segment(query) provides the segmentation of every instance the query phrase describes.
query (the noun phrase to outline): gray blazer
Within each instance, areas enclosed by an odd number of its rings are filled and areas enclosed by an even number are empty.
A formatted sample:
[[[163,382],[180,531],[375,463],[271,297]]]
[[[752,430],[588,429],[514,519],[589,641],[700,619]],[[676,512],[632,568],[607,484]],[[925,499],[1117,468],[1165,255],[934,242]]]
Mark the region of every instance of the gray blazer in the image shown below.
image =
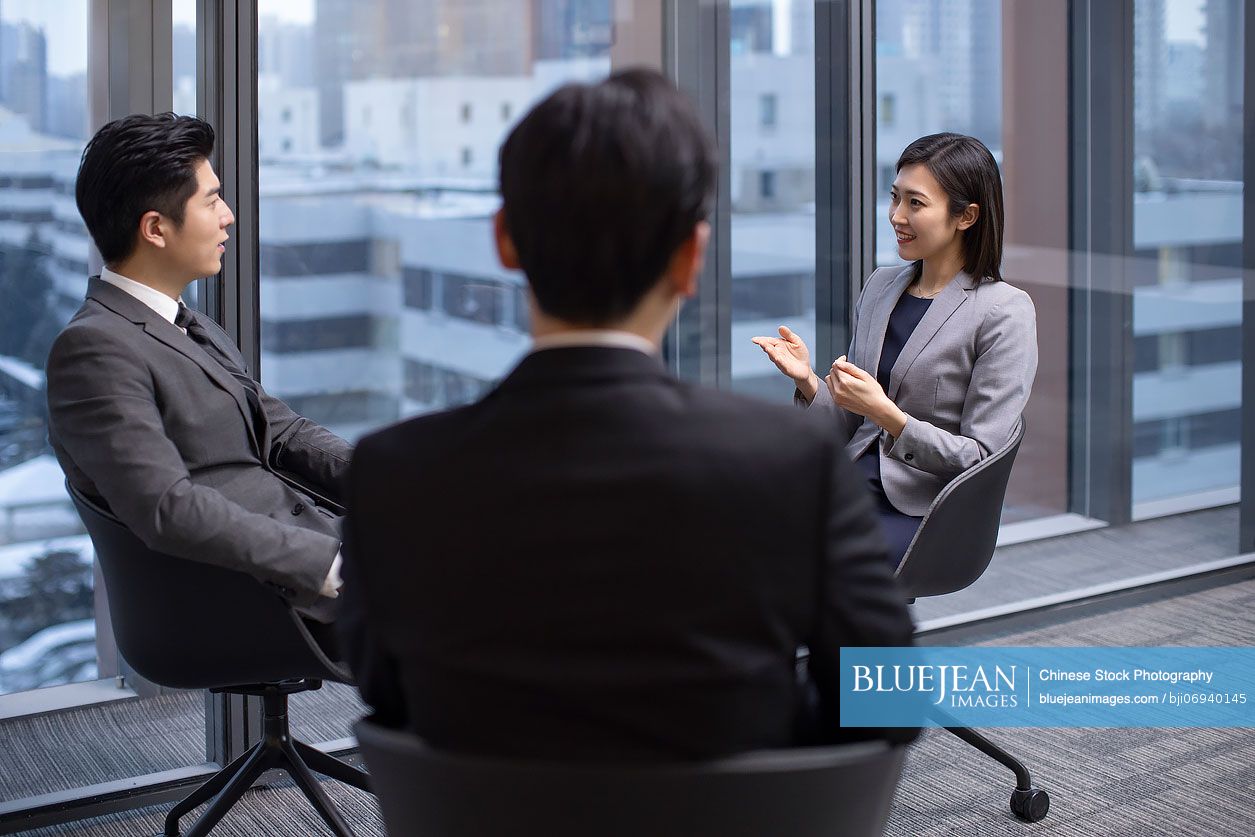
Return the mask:
[[[228,372],[183,332],[141,302],[98,278],[91,278],[84,304],[54,342],[47,365],[50,441],[69,482],[90,497],[103,499],[114,514],[151,548],[178,557],[205,562],[253,574],[298,607],[313,606],[340,545],[335,515],[315,505],[319,497],[339,502],[339,488],[352,450],[346,441],[297,414],[279,400],[260,392],[267,422],[256,439],[243,387]],[[245,368],[244,360],[223,331],[208,322],[217,346]]]
[[[826,385],[821,385],[809,409],[830,412],[850,457],[855,460],[879,439],[881,480],[887,497],[901,513],[922,517],[935,497],[952,478],[998,449],[1009,437],[1028,400],[1037,367],[1035,308],[1028,294],[1002,281],[979,283],[961,272],[935,299],[908,340],[891,371],[887,395],[909,418],[896,441],[871,421],[836,406]],[[849,361],[875,376],[890,315],[911,280],[913,269],[895,266],[876,270],[868,279],[855,307],[854,335],[847,354]]]

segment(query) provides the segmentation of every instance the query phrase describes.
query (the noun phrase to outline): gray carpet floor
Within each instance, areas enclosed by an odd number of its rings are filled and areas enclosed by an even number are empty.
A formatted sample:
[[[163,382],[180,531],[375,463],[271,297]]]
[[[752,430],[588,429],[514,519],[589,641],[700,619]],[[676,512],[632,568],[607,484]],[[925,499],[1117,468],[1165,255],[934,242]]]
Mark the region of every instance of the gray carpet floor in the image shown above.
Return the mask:
[[[1163,835],[1250,837],[1255,834],[1255,729],[1160,730],[995,730],[990,735],[1026,762],[1039,786],[1052,793],[1052,809],[1046,821],[1033,825],[1021,824],[1008,813],[1007,800],[1013,781],[1008,771],[942,731],[928,731],[909,754],[903,779],[896,794],[888,835],[918,837],[948,835],[1022,835],[1029,837],[1159,837]],[[82,783],[130,764],[174,766],[181,753],[200,753],[202,703],[198,696],[156,698],[146,710],[112,722],[111,732],[128,738],[105,738],[100,731],[113,707],[51,716],[22,731],[21,741],[41,731],[60,742],[82,738],[71,759],[50,750],[39,761],[36,743],[20,743],[21,752],[5,749],[0,780],[5,796],[21,785],[49,790],[48,781]],[[1249,645],[1255,637],[1255,581],[1248,581],[997,639],[988,645]],[[287,784],[250,792],[214,832],[223,837],[259,837],[263,835],[319,835],[327,833],[298,791]],[[350,692],[333,690],[294,700],[294,729],[309,740],[340,737],[358,708]],[[33,836],[124,837],[159,833],[165,805],[27,833]],[[371,797],[328,781],[325,788],[361,837],[383,834],[381,820]],[[6,724],[0,746],[13,748],[15,729]],[[117,740],[130,740],[129,755],[117,756]]]
[[[0,801],[105,783],[205,762],[205,700],[202,692],[179,692],[148,699],[119,702],[0,723]],[[350,726],[362,713],[362,706],[353,687],[329,682],[320,690],[293,695],[289,707],[291,727],[295,736],[310,743],[338,740],[352,735]],[[8,765],[30,765],[32,769],[10,770]]]
[[[1027,837],[1164,837],[1172,834],[1205,837],[1250,837],[1255,834],[1255,729],[1005,729],[990,731],[989,737],[1022,760],[1033,775],[1035,784],[1051,793],[1052,805],[1047,819],[1035,825],[1022,824],[1010,814],[1007,803],[1014,781],[1009,771],[942,730],[929,730],[909,753],[887,834],[916,837],[951,835],[1023,835]],[[987,641],[985,645],[1064,646],[1248,646],[1255,642],[1255,581],[1249,581]]]

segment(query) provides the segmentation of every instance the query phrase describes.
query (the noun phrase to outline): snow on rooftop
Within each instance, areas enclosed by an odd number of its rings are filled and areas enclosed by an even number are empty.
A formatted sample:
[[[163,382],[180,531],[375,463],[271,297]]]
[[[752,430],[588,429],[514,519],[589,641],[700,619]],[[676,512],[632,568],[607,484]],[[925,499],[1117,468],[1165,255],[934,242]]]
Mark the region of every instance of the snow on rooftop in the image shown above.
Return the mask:
[[[50,454],[44,454],[0,472],[0,509],[17,504],[63,502],[68,506],[70,502],[64,486],[65,477],[54,457]]]
[[[0,579],[15,578],[24,574],[25,568],[32,559],[51,552],[64,551],[78,554],[83,563],[90,564],[94,558],[94,550],[89,536],[85,535],[72,536],[37,540],[0,547]]]
[[[13,378],[31,389],[38,390],[44,388],[45,374],[28,362],[11,356],[0,355],[0,372]]]

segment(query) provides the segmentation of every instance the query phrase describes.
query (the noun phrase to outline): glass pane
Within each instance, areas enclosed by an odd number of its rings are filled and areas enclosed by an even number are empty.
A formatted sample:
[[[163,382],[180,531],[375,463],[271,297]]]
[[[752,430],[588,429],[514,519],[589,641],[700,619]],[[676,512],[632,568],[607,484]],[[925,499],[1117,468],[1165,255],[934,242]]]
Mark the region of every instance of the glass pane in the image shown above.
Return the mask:
[[[610,72],[613,37],[632,23],[633,5],[599,0],[528,3],[500,0],[456,3],[342,2],[295,3],[284,0],[259,2],[258,73],[262,373],[265,386],[299,412],[350,439],[397,418],[472,401],[513,365],[528,344],[522,277],[499,267],[492,248],[491,217],[498,205],[496,177],[497,148],[513,124],[540,97],[567,80],[594,80]]]
[[[1135,8],[1133,245],[1134,249],[1133,332],[1138,362],[1133,374],[1133,424],[1135,441],[1131,494],[1135,518],[1238,501],[1240,451],[1243,179],[1242,0],[1137,0]]]
[[[121,700],[118,660],[101,593],[94,584],[93,549],[63,488],[64,478],[47,442],[44,366],[52,339],[84,301],[89,267],[90,241],[75,204],[75,177],[84,145],[90,135],[88,58],[89,0],[6,2],[0,5],[0,267],[0,696],[0,733],[4,765],[24,765],[26,769],[0,769],[0,800],[12,801],[199,763],[204,759],[204,699],[199,693],[183,692],[142,701]],[[25,714],[103,700],[108,702],[53,714]],[[69,690],[45,689],[75,683]]]
[[[1002,121],[1001,0],[953,0],[943,3],[914,0],[876,0],[876,193],[877,197],[876,260],[878,265],[900,264],[893,228],[889,222],[889,190],[895,176],[895,162],[909,143],[925,134],[949,131],[973,136],[985,143],[1000,163],[1002,159]]]
[[[185,115],[197,115],[197,66],[196,13],[197,0],[172,0],[172,16],[173,112]]]
[[[815,335],[815,109],[814,4],[811,0],[743,0],[731,3],[730,90],[731,221],[731,365],[732,389],[787,403],[793,392],[793,383],[779,373],[750,339],[756,335],[777,335],[777,326],[786,325],[813,347]]]
[[[103,660],[98,668],[93,589],[93,551],[63,488],[64,478],[47,442],[43,368],[52,340],[82,301],[87,279],[88,239],[73,200],[75,171],[87,135],[87,0],[52,5],[33,2],[0,5],[0,277],[0,694],[93,679],[114,664]]]
[[[172,109],[176,114],[194,116],[199,115],[197,95],[198,50],[197,37],[197,0],[171,0],[172,22]],[[188,306],[202,311],[206,310],[208,282],[194,282],[186,288],[181,297]]]

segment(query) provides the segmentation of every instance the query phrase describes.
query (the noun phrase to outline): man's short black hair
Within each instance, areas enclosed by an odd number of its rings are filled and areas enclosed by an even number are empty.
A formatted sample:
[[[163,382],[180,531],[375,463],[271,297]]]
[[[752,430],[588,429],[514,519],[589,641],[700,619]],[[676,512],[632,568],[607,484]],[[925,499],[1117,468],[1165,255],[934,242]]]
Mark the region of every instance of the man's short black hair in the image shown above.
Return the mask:
[[[215,138],[212,126],[200,119],[168,112],[155,115],[135,114],[111,122],[102,127],[87,144],[82,155],[76,185],[76,205],[106,265],[114,265],[130,256],[135,247],[139,221],[147,211],[157,211],[179,225],[183,222],[185,205],[197,189],[196,166],[212,154]]]
[[[547,314],[580,325],[603,326],[628,315],[660,278],[673,254],[710,211],[716,175],[714,146],[688,99],[660,74],[651,70],[635,69],[617,72],[601,83],[564,85],[531,110],[509,135],[500,153],[500,183],[505,223],[539,307]]]

